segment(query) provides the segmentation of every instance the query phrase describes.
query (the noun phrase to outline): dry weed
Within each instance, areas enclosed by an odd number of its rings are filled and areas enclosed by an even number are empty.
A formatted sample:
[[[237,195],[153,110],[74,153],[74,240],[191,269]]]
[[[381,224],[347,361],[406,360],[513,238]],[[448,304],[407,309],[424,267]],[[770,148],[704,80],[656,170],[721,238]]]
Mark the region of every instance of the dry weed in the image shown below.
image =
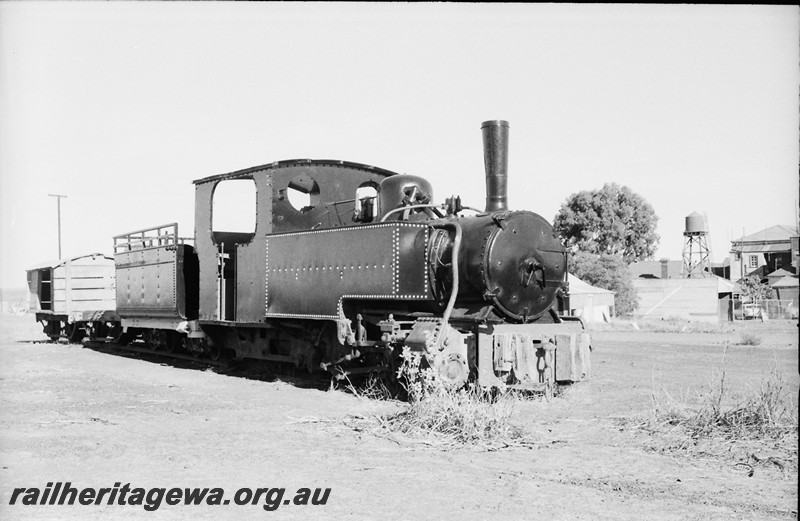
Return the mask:
[[[784,373],[774,363],[763,377],[758,388],[750,387],[743,393],[732,393],[727,385],[725,370],[716,370],[704,391],[691,404],[686,394],[675,400],[663,387],[657,391],[654,384],[650,417],[637,425],[654,435],[652,449],[662,452],[673,452],[733,460],[736,470],[746,470],[751,477],[756,466],[766,469],[780,469],[786,479],[790,469],[796,469],[798,456],[798,415],[797,408]]]
[[[371,372],[366,378],[355,383],[346,375],[343,377],[348,381],[344,389],[359,398],[374,401],[386,401],[395,399],[397,393],[392,391],[387,385],[385,379],[379,375]]]
[[[739,345],[756,346],[760,345],[762,342],[762,337],[752,332],[746,331],[741,334],[740,338]]]
[[[745,393],[731,393],[726,382],[725,370],[715,370],[708,386],[699,396],[695,405],[688,405],[688,399],[676,400],[663,389],[653,392],[651,416],[647,426],[649,430],[657,432],[668,426],[680,428],[689,439],[713,438],[724,440],[781,440],[788,437],[796,437],[798,432],[798,421],[797,406],[790,393],[785,374],[773,363],[767,375],[763,377],[758,388],[750,387]]]
[[[749,387],[745,393],[731,393],[725,378],[725,370],[715,370],[710,382],[697,398],[694,405],[688,405],[688,399],[676,400],[663,389],[656,391],[654,387],[650,417],[644,426],[652,433],[664,433],[664,428],[669,427],[673,436],[677,432],[684,440],[675,448],[683,448],[698,444],[698,440],[715,440],[734,443],[746,441],[770,442],[796,454],[796,444],[793,449],[792,440],[796,440],[798,432],[798,422],[797,405],[794,401],[784,373],[772,363],[767,375],[763,376],[759,388]]]
[[[369,431],[378,436],[389,437],[398,443],[409,444],[422,444],[442,449],[465,447],[480,450],[493,450],[513,446],[528,446],[533,444],[522,429],[511,422],[519,396],[482,389],[475,385],[464,388],[452,388],[436,377],[436,372],[426,365],[422,356],[406,351],[403,363],[398,371],[398,378],[403,383],[407,396],[407,401],[399,404],[399,408],[389,413],[373,415],[378,424]],[[365,429],[363,420],[351,428]]]

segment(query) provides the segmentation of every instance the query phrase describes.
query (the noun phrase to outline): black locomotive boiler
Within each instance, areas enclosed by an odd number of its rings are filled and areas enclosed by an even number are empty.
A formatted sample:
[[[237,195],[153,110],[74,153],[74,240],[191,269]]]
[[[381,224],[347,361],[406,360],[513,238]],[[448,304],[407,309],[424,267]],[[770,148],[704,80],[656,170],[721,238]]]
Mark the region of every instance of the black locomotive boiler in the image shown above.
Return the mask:
[[[125,338],[143,338],[154,347],[186,349],[215,356],[227,349],[239,358],[280,361],[339,374],[392,371],[403,352],[420,352],[441,378],[457,386],[475,379],[480,385],[532,387],[587,378],[590,372],[590,340],[580,321],[568,317],[567,254],[547,221],[531,211],[509,211],[506,203],[508,122],[488,121],[482,124],[487,192],[485,211],[463,206],[459,197],[435,204],[431,184],[423,178],[350,162],[331,160],[288,160],[196,180],[195,231],[193,242],[179,237],[177,225],[164,225],[114,237],[117,312]],[[254,193],[254,208],[254,223],[250,231],[219,229],[215,198],[222,184],[248,182]]]

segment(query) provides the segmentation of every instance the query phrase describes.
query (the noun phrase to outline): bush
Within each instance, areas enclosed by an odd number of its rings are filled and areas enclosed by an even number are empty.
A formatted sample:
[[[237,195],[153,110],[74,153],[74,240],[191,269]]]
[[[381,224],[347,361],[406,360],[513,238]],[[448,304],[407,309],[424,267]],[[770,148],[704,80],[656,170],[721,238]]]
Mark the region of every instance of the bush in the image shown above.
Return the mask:
[[[762,340],[760,336],[754,333],[750,332],[742,332],[739,343],[741,345],[753,346],[757,346],[761,344]]]
[[[748,301],[752,301],[773,298],[773,289],[766,283],[761,281],[759,277],[755,275],[751,275],[742,279],[740,282],[742,296]]]
[[[517,399],[514,395],[507,393],[502,394],[473,385],[463,389],[450,387],[437,377],[435,370],[426,366],[422,355],[406,351],[403,363],[398,372],[398,377],[404,380],[409,399],[399,412],[378,418],[384,428],[392,432],[399,433],[430,445],[447,446],[468,446],[490,450],[527,443],[525,431],[511,422]]]

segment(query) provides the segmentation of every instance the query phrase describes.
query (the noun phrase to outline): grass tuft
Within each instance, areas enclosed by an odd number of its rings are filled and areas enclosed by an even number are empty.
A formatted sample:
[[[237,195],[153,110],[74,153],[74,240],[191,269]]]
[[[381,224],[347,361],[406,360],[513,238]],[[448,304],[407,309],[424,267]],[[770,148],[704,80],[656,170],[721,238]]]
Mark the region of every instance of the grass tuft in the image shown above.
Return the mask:
[[[652,410],[649,425],[652,430],[657,430],[666,425],[682,428],[691,439],[708,438],[717,438],[741,440],[768,439],[776,440],[788,436],[796,436],[798,432],[798,418],[796,406],[789,391],[785,375],[773,364],[758,388],[750,388],[748,392],[737,394],[731,393],[726,385],[725,372],[716,370],[706,389],[701,393],[697,405],[687,406],[687,400],[676,400],[663,390],[652,395]]]
[[[398,410],[377,418],[383,429],[406,439],[445,449],[467,446],[474,449],[495,450],[505,447],[527,445],[532,443],[527,437],[525,431],[511,421],[519,397],[512,394],[483,389],[476,385],[460,388],[452,388],[436,377],[436,371],[426,365],[421,355],[406,351],[403,363],[398,371],[398,376],[404,384],[408,399]]]
[[[756,346],[761,345],[762,341],[761,336],[755,333],[748,331],[744,331],[741,335],[739,343],[741,345],[752,346]]]

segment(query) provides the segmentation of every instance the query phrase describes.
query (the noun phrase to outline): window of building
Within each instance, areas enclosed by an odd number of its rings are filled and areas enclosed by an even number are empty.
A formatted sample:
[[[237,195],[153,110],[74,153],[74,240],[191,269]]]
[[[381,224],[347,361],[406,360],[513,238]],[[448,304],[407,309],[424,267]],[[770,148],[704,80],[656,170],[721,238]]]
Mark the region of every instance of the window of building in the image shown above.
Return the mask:
[[[758,256],[756,255],[750,255],[749,258],[749,267],[752,268],[756,268],[759,266],[758,261]]]

